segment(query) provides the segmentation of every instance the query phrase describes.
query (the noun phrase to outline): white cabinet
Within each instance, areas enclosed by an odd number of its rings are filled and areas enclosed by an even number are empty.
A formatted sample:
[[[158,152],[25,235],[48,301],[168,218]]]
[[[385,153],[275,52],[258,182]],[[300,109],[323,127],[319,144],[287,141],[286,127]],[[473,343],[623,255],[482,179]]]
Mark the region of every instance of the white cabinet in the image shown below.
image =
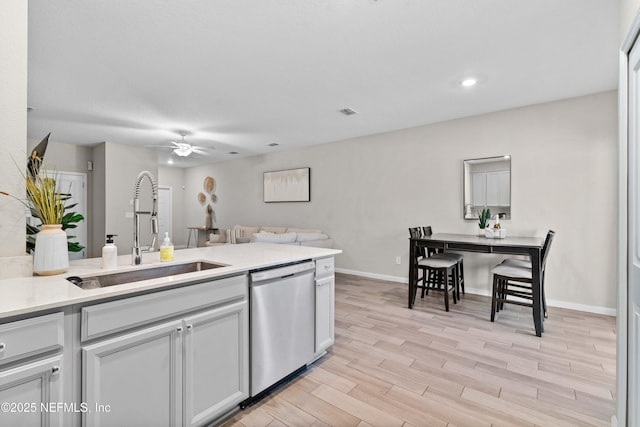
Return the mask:
[[[486,173],[472,173],[472,202],[474,206],[479,207],[486,206]]]
[[[334,343],[334,332],[335,314],[334,316],[335,295],[334,257],[317,259],[316,264],[316,275],[315,284],[316,288],[315,299],[315,357],[319,357],[322,354]]]
[[[248,396],[249,384],[248,368],[249,364],[248,305],[247,300],[192,316],[185,319],[184,352],[184,376],[184,426],[202,425],[204,421],[211,421],[226,412]]]
[[[246,276],[238,276],[125,300],[134,312],[129,311],[116,301],[88,307],[83,314],[83,337],[99,336],[107,332],[109,323],[120,334],[82,347],[82,398],[92,408],[102,408],[84,414],[83,425],[92,426],[153,425],[178,426],[206,425],[233,408],[249,396],[249,378],[248,371],[249,351],[247,285]],[[193,306],[200,307],[208,296],[225,295],[218,305],[212,299],[206,308],[196,312],[187,312],[172,321],[140,327],[141,319],[157,320],[161,308],[167,307],[167,302],[173,301],[170,311],[180,307],[180,301],[193,300]],[[127,329],[127,325],[115,319],[132,319],[136,328],[133,332],[119,332]]]
[[[477,172],[471,174],[471,179],[472,201],[473,205],[477,207],[488,206],[510,206],[510,171],[493,171],[491,172]]]
[[[510,206],[510,173],[507,171],[500,171],[498,172],[486,172],[486,204],[489,206]]]
[[[157,425],[176,426],[181,425],[182,348],[181,337],[182,321],[175,321],[121,336],[96,344],[83,347],[82,356],[83,401],[93,410],[84,414],[83,425],[99,427],[133,425]]]
[[[0,417],[0,425],[7,426],[48,426],[52,427],[63,426],[63,415],[67,412],[81,409],[80,406],[74,406],[69,402],[63,402],[63,382],[61,377],[62,361],[62,354],[30,363],[21,364],[10,369],[0,370],[0,402],[4,405]],[[64,407],[59,404],[66,404],[70,406]]]
[[[63,403],[63,357],[61,353],[64,342],[64,314],[60,312],[17,321],[0,324],[0,402],[5,405],[0,413],[0,425],[15,426],[62,426],[65,414],[77,408],[58,406]]]

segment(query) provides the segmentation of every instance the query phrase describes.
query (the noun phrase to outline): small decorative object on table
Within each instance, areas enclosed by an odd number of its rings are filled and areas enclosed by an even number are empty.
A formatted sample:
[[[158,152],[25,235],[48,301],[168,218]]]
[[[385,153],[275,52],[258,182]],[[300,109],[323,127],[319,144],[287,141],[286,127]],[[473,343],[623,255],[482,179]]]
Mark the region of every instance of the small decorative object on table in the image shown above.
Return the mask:
[[[499,239],[506,238],[507,230],[502,228],[500,224],[500,214],[496,214],[494,218],[494,224],[492,228],[488,226],[484,229],[485,233],[485,237],[490,238],[497,238]]]

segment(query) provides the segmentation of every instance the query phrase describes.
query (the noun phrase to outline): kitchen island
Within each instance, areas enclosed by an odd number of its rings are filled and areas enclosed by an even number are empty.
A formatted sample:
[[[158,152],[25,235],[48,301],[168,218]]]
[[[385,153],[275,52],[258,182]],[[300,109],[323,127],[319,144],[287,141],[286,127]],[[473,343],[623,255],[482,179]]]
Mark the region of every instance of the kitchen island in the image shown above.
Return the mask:
[[[125,272],[199,260],[222,265],[217,268],[93,289],[82,289],[65,279],[70,276],[87,277],[106,273],[100,269],[100,259],[74,261],[66,273],[58,276],[7,279],[0,282],[0,401],[10,402],[12,411],[0,413],[0,425],[18,420],[25,425],[115,425],[125,423],[163,425],[206,425],[236,409],[238,404],[249,397],[249,359],[260,358],[260,354],[249,354],[249,312],[248,273],[256,271],[306,261],[318,262],[316,274],[317,291],[316,302],[316,343],[322,343],[315,351],[316,357],[333,343],[333,258],[340,250],[260,243],[179,250],[172,263],[159,263],[159,253],[146,253],[140,266],[131,266],[131,256],[119,256],[117,269],[108,273]],[[324,286],[329,277],[332,286]]]

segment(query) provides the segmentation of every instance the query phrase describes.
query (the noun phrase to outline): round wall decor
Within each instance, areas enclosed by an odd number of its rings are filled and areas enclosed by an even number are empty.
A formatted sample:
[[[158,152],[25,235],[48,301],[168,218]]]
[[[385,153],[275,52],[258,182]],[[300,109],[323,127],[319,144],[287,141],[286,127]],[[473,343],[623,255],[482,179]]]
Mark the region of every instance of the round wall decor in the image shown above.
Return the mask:
[[[213,191],[215,184],[215,182],[213,178],[209,176],[207,176],[204,181],[204,189],[207,193],[211,193]]]

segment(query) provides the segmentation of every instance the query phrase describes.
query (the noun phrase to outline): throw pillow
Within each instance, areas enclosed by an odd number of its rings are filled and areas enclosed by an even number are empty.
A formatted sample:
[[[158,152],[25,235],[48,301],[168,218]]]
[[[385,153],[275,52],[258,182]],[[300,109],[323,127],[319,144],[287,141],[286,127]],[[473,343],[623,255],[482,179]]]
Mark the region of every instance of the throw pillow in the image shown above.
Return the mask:
[[[328,238],[328,235],[320,233],[297,233],[297,241],[299,242],[303,242],[317,240],[323,240]]]
[[[297,233],[282,233],[278,234],[262,233],[256,233],[252,236],[254,236],[254,242],[280,243],[292,243],[296,241]]]

